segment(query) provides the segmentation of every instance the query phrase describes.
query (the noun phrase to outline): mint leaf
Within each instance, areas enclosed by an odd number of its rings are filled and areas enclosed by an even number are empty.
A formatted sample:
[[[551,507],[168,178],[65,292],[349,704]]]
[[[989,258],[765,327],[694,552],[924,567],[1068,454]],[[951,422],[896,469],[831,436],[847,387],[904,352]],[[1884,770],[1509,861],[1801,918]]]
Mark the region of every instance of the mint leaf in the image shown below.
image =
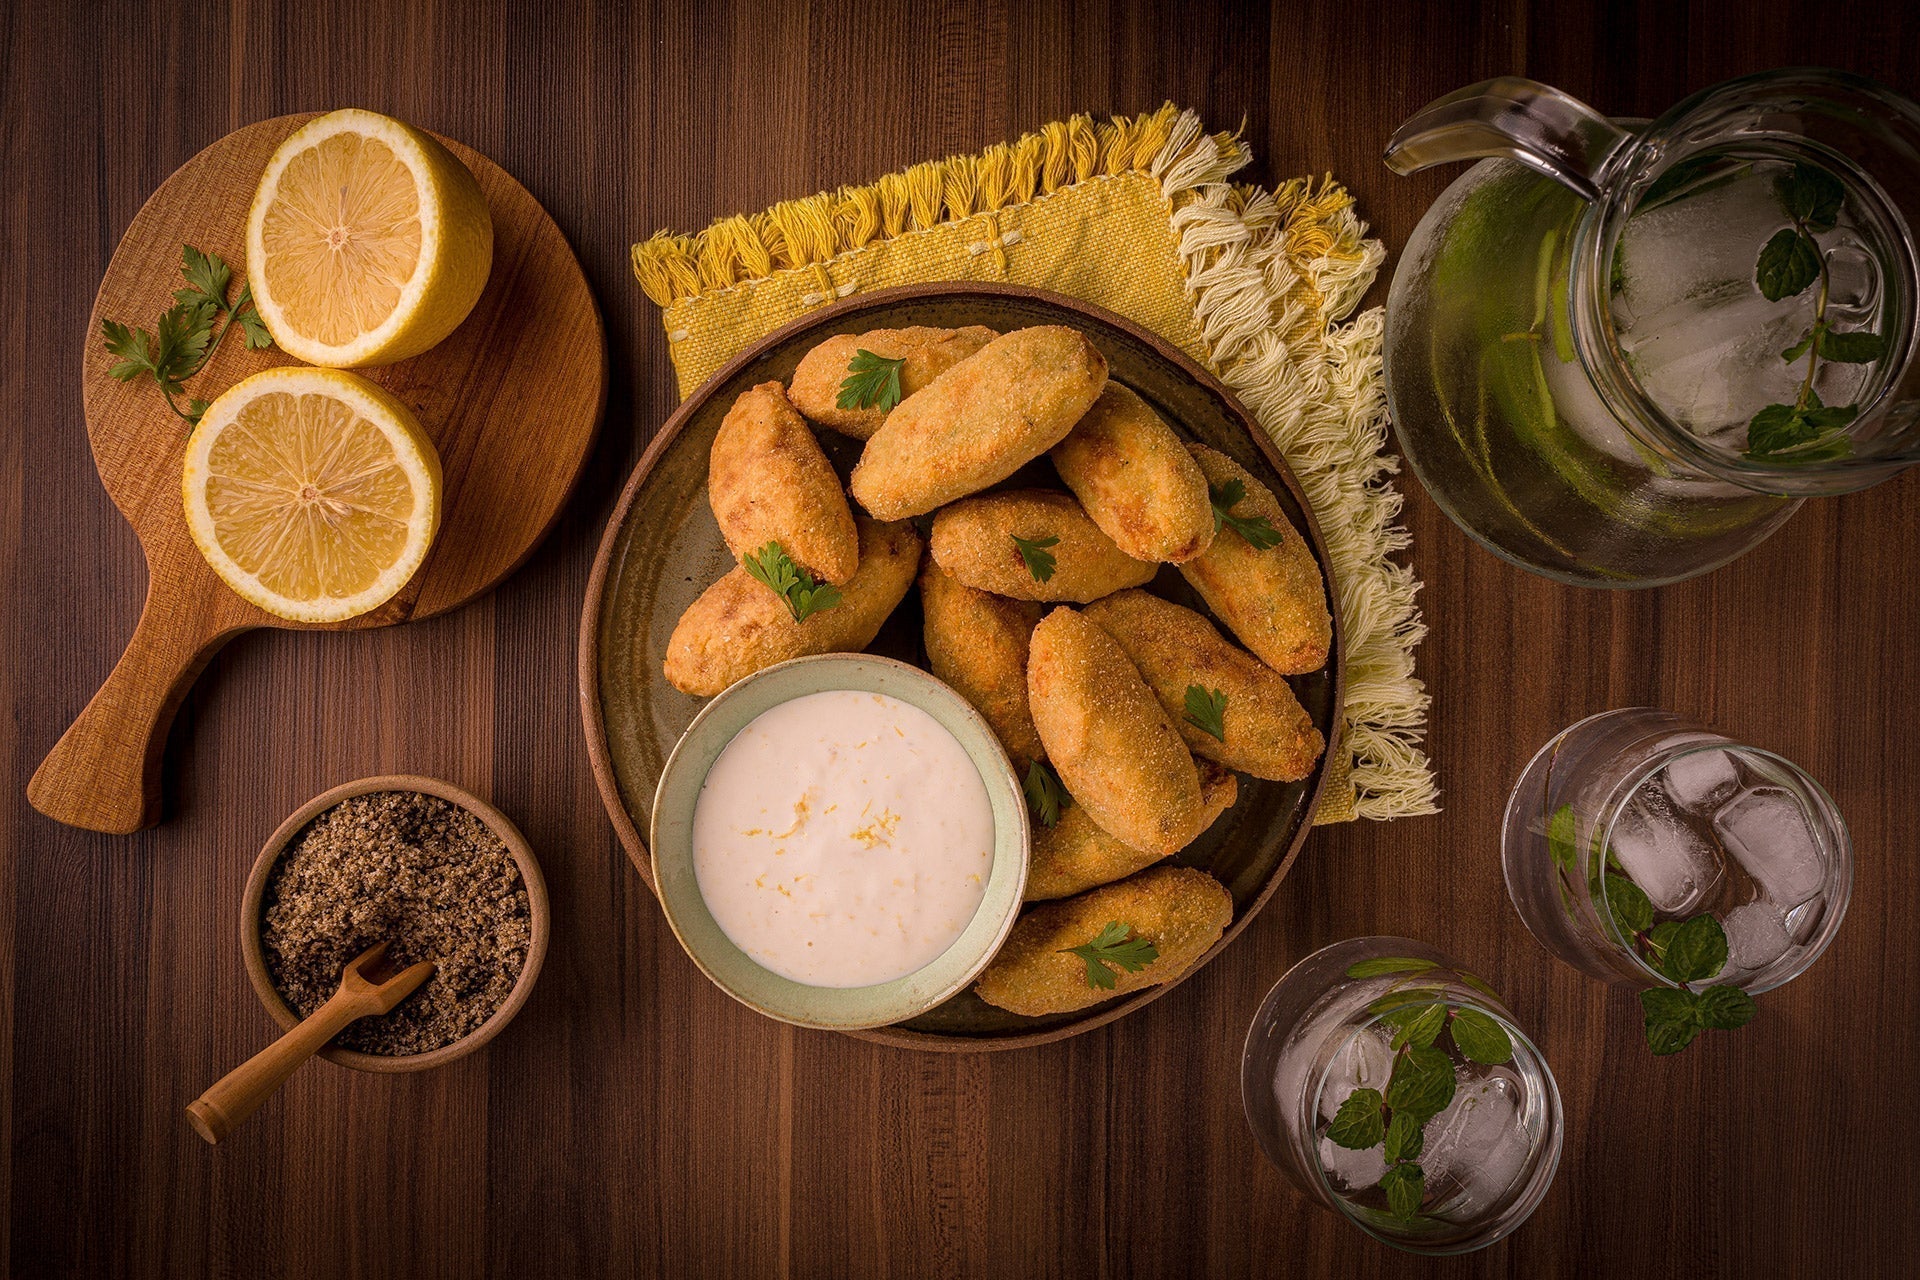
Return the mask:
[[[1227,704],[1227,696],[1222,690],[1216,689],[1210,691],[1197,684],[1190,684],[1185,691],[1185,721],[1193,725],[1221,742],[1225,743],[1224,714]]]
[[[1607,906],[1623,934],[1630,936],[1651,928],[1653,920],[1653,909],[1649,898],[1641,888],[1626,877],[1609,872],[1604,877],[1604,889]]]
[[[1455,1045],[1463,1056],[1474,1062],[1486,1065],[1500,1065],[1511,1061],[1514,1051],[1510,1035],[1495,1019],[1480,1010],[1458,1008],[1453,1011],[1450,1031]]]
[[[1838,333],[1822,326],[1819,331],[1818,348],[1820,357],[1840,363],[1869,363],[1883,357],[1886,347],[1885,340],[1879,335],[1865,331]]]
[[[1819,276],[1820,260],[1817,247],[1811,239],[1797,230],[1789,228],[1777,232],[1763,248],[1757,262],[1755,280],[1763,295],[1771,302],[1800,294]]]
[[[1390,1167],[1379,1183],[1387,1195],[1390,1212],[1396,1217],[1409,1221],[1415,1217],[1425,1196],[1424,1173],[1418,1164],[1404,1163]]]
[[[1673,936],[1682,928],[1681,921],[1670,920],[1659,923],[1646,933],[1645,940],[1646,957],[1649,964],[1660,973],[1666,973],[1665,961]]]
[[[1435,968],[1437,963],[1429,960],[1405,957],[1380,957],[1351,964],[1346,971],[1347,977],[1356,979],[1402,973],[1418,973]]]
[[[1365,1150],[1381,1143],[1387,1130],[1382,1113],[1383,1100],[1379,1091],[1371,1088],[1358,1088],[1342,1102],[1325,1135],[1337,1145],[1352,1150]]]
[[[1397,1114],[1404,1111],[1423,1123],[1446,1108],[1456,1089],[1454,1066],[1445,1053],[1434,1047],[1410,1047],[1399,1052],[1385,1095],[1387,1105]]]
[[[1056,535],[1032,539],[1026,539],[1009,534],[1032,578],[1043,583],[1049,580],[1055,572],[1056,560],[1050,549],[1061,541]]]
[[[1707,1028],[1733,1030],[1743,1026],[1752,1019],[1757,1011],[1756,1002],[1744,991],[1731,985],[1715,985],[1698,994],[1696,1005],[1699,1020]]]
[[[884,412],[891,410],[902,398],[899,374],[906,358],[890,359],[860,348],[848,364],[848,375],[842,382],[836,398],[836,406],[841,409],[877,408]]]
[[[1788,216],[1804,223],[1812,231],[1827,231],[1835,225],[1845,197],[1845,188],[1837,178],[1821,166],[1809,163],[1796,163],[1789,173],[1780,175],[1775,181],[1776,194]]]
[[[1818,336],[1824,332],[1824,321],[1817,324],[1792,346],[1781,353],[1782,360],[1790,363],[1797,360],[1813,347]],[[1788,406],[1776,405],[1771,408],[1788,408]]]
[[[1391,1048],[1398,1049],[1409,1044],[1424,1047],[1432,1044],[1445,1024],[1447,1009],[1444,1004],[1433,1004],[1405,1006],[1385,1016],[1384,1021],[1397,1028],[1391,1042]]]
[[[1699,914],[1688,920],[1674,933],[1666,951],[1664,970],[1673,981],[1684,983],[1695,983],[1711,978],[1721,971],[1728,957],[1728,943],[1720,922],[1710,914]]]
[[[1554,862],[1569,873],[1575,871],[1578,857],[1576,816],[1571,805],[1564,805],[1554,813],[1549,821],[1547,836],[1550,853]]]
[[[1808,390],[1806,407],[1771,404],[1758,412],[1750,422],[1748,432],[1748,454],[1756,458],[1792,452],[1794,461],[1822,460],[1847,456],[1851,451],[1851,441],[1838,432],[1858,417],[1857,405],[1827,407],[1821,404],[1818,395]]]
[[[1640,992],[1640,999],[1643,1006],[1645,1035],[1653,1054],[1663,1056],[1678,1052],[1692,1042],[1701,1029],[1695,997],[1691,992],[1669,988],[1653,988]]]
[[[1424,1146],[1424,1126],[1410,1114],[1403,1112],[1395,1115],[1385,1131],[1385,1159],[1390,1164],[1417,1159]]]

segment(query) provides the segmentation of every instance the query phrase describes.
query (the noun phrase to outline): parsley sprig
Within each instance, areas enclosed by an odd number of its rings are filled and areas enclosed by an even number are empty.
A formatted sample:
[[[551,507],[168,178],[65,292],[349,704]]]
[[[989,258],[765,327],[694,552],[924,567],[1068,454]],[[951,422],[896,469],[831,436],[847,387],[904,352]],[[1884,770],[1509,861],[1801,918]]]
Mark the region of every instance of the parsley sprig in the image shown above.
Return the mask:
[[[1224,714],[1227,704],[1227,696],[1224,691],[1218,689],[1208,690],[1198,684],[1190,684],[1185,691],[1185,721],[1221,741],[1225,743]]]
[[[1059,544],[1060,540],[1057,536],[1049,536],[1032,539],[1025,539],[1017,535],[1009,535],[1033,578],[1043,583],[1049,580],[1055,572],[1056,558],[1049,549]]]
[[[1071,804],[1071,799],[1057,775],[1044,761],[1033,761],[1023,781],[1023,790],[1030,812],[1044,827],[1051,828],[1057,825],[1062,811]]]
[[[810,615],[841,604],[841,593],[833,585],[817,583],[811,574],[792,560],[777,541],[770,541],[744,559],[743,566],[749,574],[780,597],[796,622],[804,622]]]
[[[188,424],[196,425],[208,406],[207,400],[189,396],[184,410],[177,399],[187,395],[184,382],[202,370],[234,324],[239,323],[248,349],[267,348],[274,342],[252,301],[250,285],[244,285],[230,304],[226,297],[233,273],[219,254],[204,254],[192,245],[183,245],[182,273],[188,284],[174,293],[174,305],[161,315],[153,332],[102,319],[105,347],[119,360],[108,370],[114,378],[128,383],[146,374],[154,378],[171,410]]]
[[[1756,263],[1755,282],[1769,302],[1797,296],[1818,282],[1811,327],[1781,355],[1789,364],[1805,356],[1808,365],[1793,404],[1768,404],[1749,421],[1747,454],[1753,458],[1787,462],[1823,461],[1850,456],[1853,444],[1843,431],[1859,414],[1859,405],[1825,406],[1813,385],[1821,359],[1842,363],[1872,363],[1886,352],[1885,338],[1869,331],[1834,332],[1827,321],[1831,281],[1828,259],[1813,235],[1834,228],[1846,194],[1839,180],[1818,165],[1801,163],[1776,179],[1775,193],[1793,226],[1779,230],[1764,246]]]
[[[1359,1151],[1383,1144],[1387,1168],[1379,1182],[1393,1216],[1408,1222],[1416,1217],[1426,1193],[1424,1169],[1417,1161],[1424,1147],[1424,1126],[1451,1104],[1458,1085],[1454,1063],[1438,1042],[1443,1033],[1451,1037],[1455,1050],[1466,1060],[1486,1065],[1501,1065],[1513,1059],[1512,1038],[1496,1019],[1478,1009],[1448,1002],[1419,1000],[1417,993],[1428,987],[1409,985],[1414,977],[1435,967],[1430,961],[1409,957],[1380,957],[1350,965],[1346,976],[1356,979],[1405,974],[1368,1008],[1394,1029],[1390,1044],[1394,1061],[1385,1092],[1368,1087],[1355,1089],[1340,1105],[1325,1135],[1340,1147]],[[1484,984],[1471,978],[1472,985],[1484,990]]]
[[[1231,509],[1246,498],[1246,484],[1236,477],[1219,486],[1209,486],[1209,493],[1214,515],[1216,533],[1223,525],[1232,529],[1256,550],[1266,550],[1282,542],[1283,536],[1264,515],[1235,516]]]
[[[1088,943],[1060,950],[1062,954],[1074,954],[1085,962],[1088,986],[1111,991],[1116,985],[1115,968],[1130,973],[1140,971],[1159,957],[1157,947],[1149,940],[1136,934],[1131,926],[1117,921],[1111,921]]]
[[[906,358],[890,359],[860,348],[848,364],[849,375],[841,382],[835,405],[844,410],[874,408],[886,413],[902,400],[900,373]]]

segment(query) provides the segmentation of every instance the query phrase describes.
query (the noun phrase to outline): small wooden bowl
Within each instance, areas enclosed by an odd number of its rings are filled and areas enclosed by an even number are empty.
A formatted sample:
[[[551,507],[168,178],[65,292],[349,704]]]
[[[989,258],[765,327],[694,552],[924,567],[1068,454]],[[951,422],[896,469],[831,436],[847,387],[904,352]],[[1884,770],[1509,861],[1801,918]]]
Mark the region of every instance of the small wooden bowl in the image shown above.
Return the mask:
[[[497,1035],[526,1002],[545,956],[550,928],[550,909],[543,876],[525,838],[509,819],[473,793],[442,780],[412,775],[389,775],[365,778],[339,785],[313,798],[289,816],[269,838],[251,870],[241,905],[241,939],[247,973],[264,1007],[284,1030],[290,1030],[301,1021],[274,986],[261,944],[261,919],[265,890],[270,873],[287,846],[320,814],[350,798],[376,792],[416,792],[439,797],[472,813],[500,838],[516,863],[528,895],[530,938],[524,965],[507,999],[484,1023],[461,1039],[425,1053],[397,1056],[370,1054],[329,1045],[317,1055],[334,1063],[359,1070],[378,1073],[410,1072],[436,1067],[473,1052]]]

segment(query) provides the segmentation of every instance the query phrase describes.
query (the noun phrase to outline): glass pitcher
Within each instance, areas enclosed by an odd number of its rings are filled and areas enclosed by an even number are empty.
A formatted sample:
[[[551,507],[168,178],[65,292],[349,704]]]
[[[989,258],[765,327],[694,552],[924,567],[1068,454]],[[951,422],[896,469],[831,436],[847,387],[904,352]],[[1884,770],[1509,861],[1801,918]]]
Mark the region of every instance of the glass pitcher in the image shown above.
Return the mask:
[[[1650,124],[1613,122],[1552,87],[1516,77],[1491,80],[1435,101],[1403,125],[1386,149],[1387,165],[1402,174],[1435,164],[1486,156],[1445,191],[1414,231],[1391,284],[1385,366],[1393,420],[1403,453],[1439,506],[1481,543],[1521,567],[1579,585],[1648,586],[1702,574],[1734,558],[1780,527],[1804,497],[1865,488],[1920,458],[1920,372],[1915,363],[1916,220],[1920,220],[1920,106],[1870,81],[1830,70],[1786,70],[1750,76],[1697,93]]]

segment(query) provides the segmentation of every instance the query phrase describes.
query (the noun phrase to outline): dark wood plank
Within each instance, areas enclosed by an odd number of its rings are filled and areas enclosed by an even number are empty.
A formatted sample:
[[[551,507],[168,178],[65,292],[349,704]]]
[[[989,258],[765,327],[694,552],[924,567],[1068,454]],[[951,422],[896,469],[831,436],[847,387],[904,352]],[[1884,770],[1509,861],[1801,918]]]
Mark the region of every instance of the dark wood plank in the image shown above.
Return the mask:
[[[592,785],[576,716],[573,643],[587,567],[618,484],[676,398],[656,315],[627,272],[630,240],[997,140],[1075,110],[1139,111],[1169,97],[1248,131],[1261,181],[1333,170],[1392,249],[1454,175],[1389,176],[1377,155],[1394,123],[1433,95],[1501,71],[1532,73],[1619,113],[1651,114],[1716,79],[1771,65],[1824,60],[1920,92],[1920,33],[1908,8],[1863,3],[1403,5],[1374,0],[1199,5],[662,1],[574,9],[487,3],[247,0],[137,10],[25,0],[1,16],[0,397],[16,420],[0,437],[0,781],[0,1169],[8,1210],[0,1247],[19,1276],[840,1275],[1396,1275],[1407,1262],[1304,1200],[1259,1156],[1237,1104],[1240,1039],[1265,989],[1295,958],[1342,936],[1398,932],[1432,940],[1499,985],[1548,1050],[1570,1121],[1560,1178],[1536,1218],[1506,1245],[1429,1270],[1475,1276],[1912,1274],[1920,1262],[1910,1218],[1920,1188],[1903,1140],[1920,1122],[1904,1066],[1920,1041],[1920,889],[1902,864],[1919,789],[1906,704],[1920,691],[1919,477],[1811,505],[1768,544],[1709,578],[1647,594],[1586,593],[1529,577],[1486,556],[1403,480],[1430,635],[1420,652],[1446,812],[1434,818],[1320,831],[1263,916],[1205,973],[1132,1019],[1063,1045],[990,1057],[912,1054],[773,1025],[736,1006],[698,977],[615,844]],[[78,353],[95,284],[132,213],[178,163],[242,122],[350,103],[390,112],[470,143],[516,175],[574,243],[605,314],[614,369],[605,429],[582,486],[550,540],[495,595],[446,617],[374,634],[245,636],[217,659],[182,712],[170,747],[168,823],[126,840],[51,825],[24,806],[25,777],[103,677],[132,628],[146,577],[135,542],[95,479],[79,413]],[[1535,746],[1578,715],[1646,701],[1694,714],[1801,761],[1832,788],[1856,835],[1858,880],[1847,926],[1819,967],[1765,1000],[1754,1027],[1656,1063],[1641,1048],[1634,1002],[1557,966],[1524,933],[1501,888],[1496,839],[1505,790]],[[545,974],[521,1020],[479,1055],[424,1077],[368,1078],[316,1063],[219,1151],[191,1136],[179,1108],[273,1033],[240,967],[236,912],[250,858],[284,813],[335,781],[398,769],[437,773],[490,794],[541,853],[556,918]]]

